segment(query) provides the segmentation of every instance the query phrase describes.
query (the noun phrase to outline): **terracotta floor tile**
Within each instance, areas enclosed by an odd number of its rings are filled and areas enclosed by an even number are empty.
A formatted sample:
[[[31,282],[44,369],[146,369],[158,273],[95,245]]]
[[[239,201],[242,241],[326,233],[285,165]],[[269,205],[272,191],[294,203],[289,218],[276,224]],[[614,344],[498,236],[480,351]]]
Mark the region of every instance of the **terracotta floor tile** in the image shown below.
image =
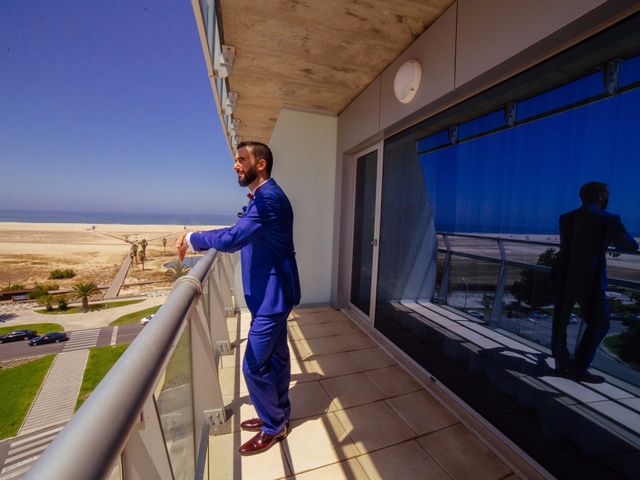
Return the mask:
[[[292,383],[319,380],[323,378],[323,376],[318,370],[317,364],[312,360],[304,360],[291,356],[291,379]]]
[[[387,402],[402,419],[419,435],[435,431],[454,424],[458,423],[457,419],[431,395],[423,390],[388,399]]]
[[[319,372],[326,378],[343,375],[358,373],[362,371],[361,367],[345,352],[340,352],[332,354],[313,356],[309,362],[313,362],[315,371]]]
[[[222,393],[224,395],[229,395],[235,393],[247,393],[247,387],[242,373],[240,367],[231,367],[229,368],[222,368],[218,370],[219,377]]]
[[[480,478],[488,480],[500,479],[508,475],[512,471],[501,461],[463,425],[458,424],[419,438],[418,442],[442,467],[454,480],[474,480]]]
[[[222,368],[227,368],[241,365],[247,345],[246,341],[241,342],[243,343],[238,342],[235,347],[230,354],[226,355],[222,355],[220,358]]]
[[[360,373],[321,380],[322,385],[332,399],[332,405],[333,409],[342,409],[373,402],[380,400],[384,398],[384,394],[362,374]]]
[[[394,366],[365,372],[365,376],[389,397],[403,394],[422,389],[421,386],[408,374],[400,366]]]
[[[301,472],[329,465],[358,455],[357,449],[342,426],[333,413],[329,413],[324,415],[291,422],[291,429],[289,434],[282,444],[285,453],[294,473]]]
[[[373,347],[373,348],[351,351],[349,353],[356,362],[365,370],[377,369],[383,367],[396,365],[396,362],[379,347]]]
[[[306,342],[304,341],[289,341],[288,343],[290,351],[290,355],[293,357],[305,359],[309,357],[312,353],[310,352]]]
[[[223,395],[223,400],[227,417],[227,421],[230,422],[232,432],[240,430],[240,423],[245,420],[252,418],[256,418],[257,414],[250,400],[248,393],[240,395],[236,394],[228,395]]]
[[[325,324],[305,324],[301,325],[289,325],[288,330],[289,338],[293,340],[300,340],[320,337],[333,336],[333,331]]]
[[[337,341],[335,337],[320,337],[316,338],[312,338],[296,342],[305,346],[310,355],[320,355],[339,352],[348,350],[341,343]]]
[[[240,456],[237,451],[240,445],[251,438],[256,432],[237,431],[229,434],[210,437],[209,446],[209,480],[264,480],[281,478],[291,474],[281,443],[275,445],[265,452],[252,456]]]
[[[348,334],[336,335],[337,340],[350,350],[361,349],[376,346],[375,342],[367,335],[364,333],[350,333]]]
[[[326,326],[333,331],[334,335],[344,335],[358,333],[362,333],[361,329],[355,325],[353,323],[350,319],[343,315],[343,318],[338,320],[327,323]]]
[[[347,318],[342,312],[331,309],[328,310],[312,312],[301,314],[297,317],[290,320],[291,321],[298,325],[309,324],[318,324],[330,322]]]
[[[360,463],[355,458],[348,460],[305,472],[288,478],[288,479],[292,480],[369,480],[370,477],[366,474]]]
[[[334,412],[336,416],[361,454],[363,454],[413,438],[415,434],[385,402],[377,402]]]
[[[308,382],[298,383],[292,386],[289,393],[292,408],[291,419],[298,419],[322,414],[328,412],[332,401],[318,381]]]
[[[251,319],[250,314],[242,314],[240,319],[234,318],[227,318],[226,323],[227,321],[227,326],[230,333],[233,332],[244,331],[248,331],[250,327]]]
[[[434,480],[441,479],[448,480],[448,476],[435,460],[426,453],[415,440],[392,446],[356,458],[371,480],[421,480],[425,479]]]

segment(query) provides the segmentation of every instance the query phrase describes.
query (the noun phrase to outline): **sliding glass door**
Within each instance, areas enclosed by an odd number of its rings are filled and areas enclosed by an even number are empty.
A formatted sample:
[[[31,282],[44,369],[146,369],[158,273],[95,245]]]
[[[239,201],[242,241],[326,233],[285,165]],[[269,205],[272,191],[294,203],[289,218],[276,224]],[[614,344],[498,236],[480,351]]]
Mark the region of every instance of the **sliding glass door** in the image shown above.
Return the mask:
[[[378,181],[381,169],[380,149],[376,147],[362,153],[356,160],[355,171],[354,233],[353,238],[351,280],[350,301],[351,305],[361,312],[372,323],[374,309],[370,307],[375,304],[375,285],[377,265],[379,218],[380,185]]]

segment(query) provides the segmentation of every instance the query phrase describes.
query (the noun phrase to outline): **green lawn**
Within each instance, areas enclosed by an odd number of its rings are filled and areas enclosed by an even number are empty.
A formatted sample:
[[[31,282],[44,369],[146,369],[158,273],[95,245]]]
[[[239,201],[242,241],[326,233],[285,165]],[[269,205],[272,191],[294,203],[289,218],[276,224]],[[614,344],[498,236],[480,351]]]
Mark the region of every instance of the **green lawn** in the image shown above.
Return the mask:
[[[50,367],[55,355],[48,355],[25,364],[5,369],[0,369],[0,415],[0,439],[15,436],[19,429]]]
[[[108,308],[114,308],[139,303],[145,300],[143,299],[137,299],[135,300],[129,300],[123,301],[111,302],[92,304],[89,305],[89,311],[102,310]],[[75,307],[70,307],[65,310],[59,310],[58,308],[48,311],[45,309],[34,310],[38,313],[49,315],[74,314],[78,313],[82,313],[83,311],[81,306],[73,306]]]
[[[141,319],[149,315],[156,313],[159,309],[161,305],[156,306],[152,307],[146,309],[124,315],[118,318],[109,324],[111,326],[121,325],[126,324],[138,322]]]
[[[63,326],[58,324],[52,323],[38,323],[36,324],[25,324],[17,325],[6,327],[0,327],[0,335],[16,330],[22,330],[24,329],[35,330],[39,333],[58,332],[63,332],[64,330]]]
[[[124,352],[129,344],[123,344],[114,346],[95,347],[90,350],[89,356],[85,370],[81,387],[76,406],[76,410],[80,407],[88,395],[95,389],[98,384]]]

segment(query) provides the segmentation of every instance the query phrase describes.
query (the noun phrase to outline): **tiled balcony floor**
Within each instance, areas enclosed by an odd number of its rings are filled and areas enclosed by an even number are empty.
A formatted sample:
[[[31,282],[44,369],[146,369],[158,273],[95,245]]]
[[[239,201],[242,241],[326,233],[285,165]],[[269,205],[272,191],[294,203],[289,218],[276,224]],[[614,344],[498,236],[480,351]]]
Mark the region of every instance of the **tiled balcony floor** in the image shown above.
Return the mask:
[[[241,457],[237,452],[239,446],[254,434],[240,431],[239,421],[256,416],[250,403],[240,367],[250,320],[244,313],[239,320],[229,320],[230,334],[237,347],[232,354],[221,358],[220,379],[232,433],[209,437],[209,479],[213,479],[356,479],[499,479],[516,478],[511,469],[500,459],[446,408],[341,312],[324,309],[296,309],[289,320],[289,341],[292,357],[292,378],[290,394],[292,405],[291,431],[286,440],[257,456]]]
[[[396,302],[385,307],[384,314],[378,317],[377,326],[382,334],[398,345],[451,392],[459,397],[515,443],[550,473],[560,479],[597,478],[615,479],[640,478],[640,409],[638,404],[639,388],[606,374],[607,382],[600,384],[588,384],[554,376],[551,371],[553,360],[544,348],[506,331],[492,329],[481,322],[462,316],[456,312],[428,302]]]

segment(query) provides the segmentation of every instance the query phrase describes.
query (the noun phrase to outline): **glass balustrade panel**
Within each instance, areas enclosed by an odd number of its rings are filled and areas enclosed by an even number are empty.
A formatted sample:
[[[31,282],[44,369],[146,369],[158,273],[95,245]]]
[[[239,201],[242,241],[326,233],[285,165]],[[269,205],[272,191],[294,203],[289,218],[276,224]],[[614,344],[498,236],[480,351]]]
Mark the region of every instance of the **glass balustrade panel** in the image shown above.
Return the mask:
[[[195,469],[194,436],[191,361],[191,346],[189,330],[187,327],[183,332],[179,341],[156,390],[159,415],[166,444],[173,470],[175,479],[194,479]]]

